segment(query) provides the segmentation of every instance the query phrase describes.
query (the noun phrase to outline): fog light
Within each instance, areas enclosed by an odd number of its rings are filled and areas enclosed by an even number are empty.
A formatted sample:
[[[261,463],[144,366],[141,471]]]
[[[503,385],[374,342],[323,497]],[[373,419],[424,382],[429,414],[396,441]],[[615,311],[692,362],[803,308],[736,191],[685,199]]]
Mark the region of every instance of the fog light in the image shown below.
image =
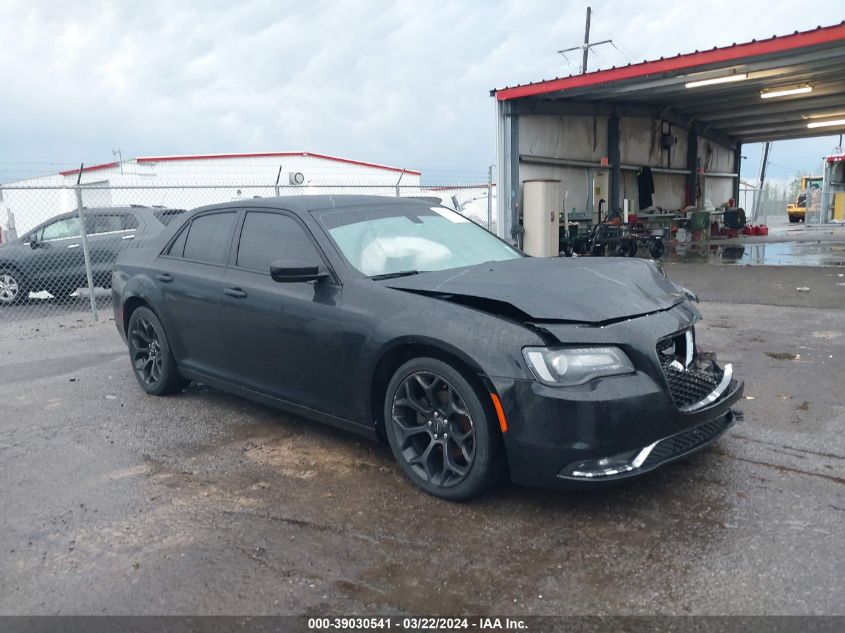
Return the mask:
[[[611,477],[633,471],[642,466],[648,456],[657,444],[656,442],[643,448],[610,456],[577,462],[566,467],[559,473],[560,477],[575,479],[598,479]]]

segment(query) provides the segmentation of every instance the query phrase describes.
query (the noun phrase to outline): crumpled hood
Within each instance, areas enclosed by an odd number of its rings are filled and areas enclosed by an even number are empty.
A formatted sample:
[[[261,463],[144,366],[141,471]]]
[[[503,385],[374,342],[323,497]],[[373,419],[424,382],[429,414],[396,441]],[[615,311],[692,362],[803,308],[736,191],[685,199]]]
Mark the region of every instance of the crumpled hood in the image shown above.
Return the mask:
[[[533,321],[558,321],[594,323],[623,319],[671,308],[685,299],[682,289],[665,277],[656,264],[648,260],[621,258],[526,258],[488,263],[469,267],[424,273],[387,280],[383,284],[392,288],[456,301],[505,316],[522,315]]]

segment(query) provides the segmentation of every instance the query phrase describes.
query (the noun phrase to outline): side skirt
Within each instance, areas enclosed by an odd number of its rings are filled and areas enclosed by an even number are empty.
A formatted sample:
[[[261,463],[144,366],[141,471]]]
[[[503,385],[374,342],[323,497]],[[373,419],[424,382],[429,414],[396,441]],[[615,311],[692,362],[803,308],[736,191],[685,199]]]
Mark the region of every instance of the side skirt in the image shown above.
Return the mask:
[[[267,405],[300,417],[312,420],[360,435],[377,442],[378,440],[375,428],[288,401],[266,393],[257,391],[245,386],[226,381],[180,365],[179,372],[186,378],[204,383],[220,390],[240,396],[259,403]]]

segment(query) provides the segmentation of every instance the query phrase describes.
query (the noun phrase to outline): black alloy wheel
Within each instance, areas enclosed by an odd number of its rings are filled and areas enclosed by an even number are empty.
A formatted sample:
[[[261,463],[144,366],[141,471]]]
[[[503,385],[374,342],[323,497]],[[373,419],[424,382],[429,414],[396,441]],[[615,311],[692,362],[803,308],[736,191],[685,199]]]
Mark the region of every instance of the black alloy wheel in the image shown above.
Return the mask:
[[[162,326],[155,314],[150,309],[143,307],[135,310],[131,315],[127,335],[130,358],[135,376],[142,388],[148,393],[155,395],[163,395],[177,391],[182,387],[185,381],[180,377]]]
[[[385,415],[388,438],[394,455],[409,478],[422,489],[441,498],[461,500],[475,495],[492,483],[502,466],[499,450],[501,439],[490,427],[490,416],[473,388],[460,373],[447,364],[435,359],[422,358],[410,361],[397,371],[389,387]]]
[[[135,320],[131,333],[134,350],[132,356],[133,365],[139,378],[145,384],[150,386],[154,385],[161,379],[163,364],[163,358],[161,352],[161,346],[154,328],[150,321],[142,317]]]

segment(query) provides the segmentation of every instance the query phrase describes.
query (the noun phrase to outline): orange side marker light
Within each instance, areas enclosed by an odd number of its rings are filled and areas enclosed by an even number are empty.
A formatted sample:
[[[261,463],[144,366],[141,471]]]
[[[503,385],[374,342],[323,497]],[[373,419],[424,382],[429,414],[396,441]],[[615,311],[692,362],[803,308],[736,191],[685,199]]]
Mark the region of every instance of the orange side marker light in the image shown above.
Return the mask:
[[[498,420],[502,433],[507,433],[508,427],[503,408],[501,402],[499,398],[496,393],[490,393],[491,397],[498,419]]]

